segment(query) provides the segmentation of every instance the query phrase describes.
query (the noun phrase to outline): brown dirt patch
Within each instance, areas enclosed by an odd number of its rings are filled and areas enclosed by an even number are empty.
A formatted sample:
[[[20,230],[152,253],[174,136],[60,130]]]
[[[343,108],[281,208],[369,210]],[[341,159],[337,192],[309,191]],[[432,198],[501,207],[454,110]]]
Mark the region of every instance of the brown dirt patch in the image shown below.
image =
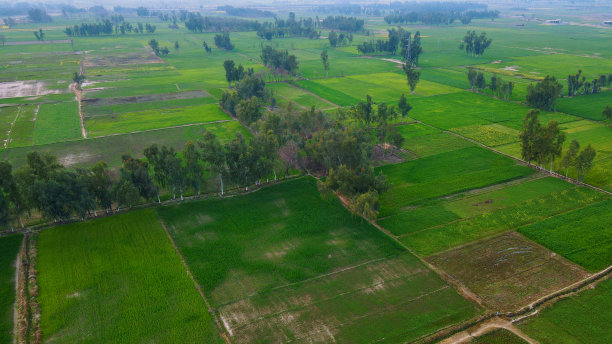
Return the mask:
[[[426,260],[442,269],[465,285],[482,299],[483,303],[493,311],[512,311],[553,291],[564,287],[587,276],[587,272],[562,258],[554,253],[514,232],[508,232],[498,236],[477,242],[430,257]]]
[[[28,97],[35,96],[50,94],[58,94],[63,92],[55,89],[48,89],[45,83],[40,81],[30,80],[21,81],[5,82],[0,83],[0,98]]]
[[[91,67],[109,67],[121,65],[151,64],[160,63],[164,63],[164,61],[150,51],[142,50],[142,51],[123,54],[111,55],[95,55],[87,54],[83,65],[88,68]]]

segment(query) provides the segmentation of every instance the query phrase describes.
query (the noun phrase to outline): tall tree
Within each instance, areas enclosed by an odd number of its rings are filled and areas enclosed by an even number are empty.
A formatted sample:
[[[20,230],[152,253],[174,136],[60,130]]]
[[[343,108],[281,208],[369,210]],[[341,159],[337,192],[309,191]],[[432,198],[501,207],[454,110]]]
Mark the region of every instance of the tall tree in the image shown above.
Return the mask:
[[[414,66],[413,67],[411,63],[406,63],[403,65],[403,69],[406,75],[408,83],[410,87],[411,92],[414,93],[416,86],[419,81],[421,72],[416,70]]]
[[[558,82],[554,76],[547,76],[535,85],[531,84],[527,86],[527,92],[526,101],[529,106],[543,110],[555,111],[556,107],[556,103],[562,91],[563,85]]]
[[[206,131],[204,134],[203,140],[198,142],[202,159],[207,165],[210,172],[218,174],[221,194],[222,196],[224,193],[224,188],[223,179],[225,175],[227,175],[228,170],[226,153],[223,145],[221,145],[216,136],[211,131]]]
[[[233,60],[225,60],[223,64],[225,71],[226,80],[227,80],[230,87],[232,86],[232,81],[234,81],[234,76],[236,75],[234,70],[235,68],[235,64]]]
[[[523,121],[523,127],[520,133],[519,137],[521,141],[521,155],[524,161],[530,162],[536,159],[537,155],[537,150],[541,125],[539,119],[538,120],[539,111],[535,110],[530,110],[527,114]]]
[[[603,118],[606,119],[612,119],[612,106],[609,105],[608,104],[602,113]]]
[[[590,144],[582,150],[576,158],[574,165],[578,173],[579,181],[583,181],[585,176],[590,170],[592,166],[593,161],[596,155],[595,148],[594,150]]]
[[[327,78],[329,69],[330,68],[329,57],[327,50],[323,50],[320,56]]]
[[[578,141],[574,139],[570,143],[570,145],[568,149],[562,159],[560,163],[560,167],[566,169],[565,177],[566,176],[567,177],[569,170],[570,167],[574,165],[575,160],[578,155],[580,149],[580,145]]]
[[[561,132],[557,120],[553,120],[548,123],[546,127],[542,128],[539,134],[537,154],[539,162],[543,165],[547,159],[550,159],[550,171],[552,174],[552,166],[554,158],[560,156],[562,152],[562,147],[565,140],[565,133]]]
[[[200,153],[197,149],[195,144],[191,141],[188,141],[183,151],[183,158],[185,162],[185,168],[187,183],[200,195],[201,191],[201,187],[205,184],[204,169],[200,159]]]
[[[400,111],[401,117],[402,115],[402,120],[404,120],[408,113],[412,108],[410,104],[408,103],[404,94],[402,92],[402,94],[398,103],[398,107]]]

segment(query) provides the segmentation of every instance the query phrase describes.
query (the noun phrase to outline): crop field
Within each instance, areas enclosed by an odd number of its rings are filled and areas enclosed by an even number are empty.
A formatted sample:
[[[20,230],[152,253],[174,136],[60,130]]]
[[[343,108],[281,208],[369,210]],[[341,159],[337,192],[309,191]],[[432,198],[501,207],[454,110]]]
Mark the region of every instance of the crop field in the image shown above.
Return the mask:
[[[404,140],[402,147],[420,157],[424,157],[456,150],[474,145],[466,140],[420,123],[402,125],[397,127]]]
[[[365,222],[351,217],[337,200],[323,201],[316,189],[314,179],[302,178],[247,195],[224,200],[212,200],[158,209],[160,214],[195,276],[213,305],[232,340],[239,343],[265,340],[307,342],[313,340],[361,343],[383,340],[394,342],[414,339],[443,324],[451,324],[475,315],[477,310],[411,255]]]
[[[612,218],[612,200],[608,199],[604,201],[527,226],[519,228],[518,231],[535,241],[543,245],[591,271],[601,270],[608,266],[612,260],[612,229],[610,225]],[[575,226],[578,222],[581,226]]]
[[[515,232],[508,232],[496,237],[466,245],[428,258],[431,263],[440,267],[469,287],[471,291],[477,294],[490,309],[502,312],[517,309],[553,291],[586,277],[587,273],[583,270],[524,238]]]
[[[593,289],[584,291],[579,294],[563,299],[543,310],[535,317],[527,319],[518,325],[520,329],[541,343],[549,344],[562,342],[567,343],[594,343],[601,344],[608,343],[610,339],[610,322],[612,318],[609,303],[612,296],[612,280],[608,279],[601,282]]]
[[[404,208],[422,203],[429,200],[444,196],[522,177],[534,172],[527,167],[518,165],[511,159],[501,156],[479,147],[468,147],[458,150],[439,154],[399,164],[384,166],[379,168],[388,178],[392,186],[390,190],[381,196],[381,208],[379,216],[383,217],[398,213]]]
[[[610,91],[594,94],[577,96],[570,98],[563,98],[559,100],[558,107],[559,111],[585,118],[597,121],[601,121],[604,120],[602,113],[608,104],[612,106],[612,92]]]
[[[14,314],[14,305],[16,292],[15,287],[15,269],[17,256],[22,239],[22,235],[18,234],[9,236],[0,237],[0,342],[5,343],[10,343],[12,339]]]
[[[117,114],[92,116],[85,119],[85,126],[90,136],[94,137],[114,134],[163,128],[188,124],[202,124],[208,122],[231,120],[231,118],[221,110],[217,104],[208,104],[206,105],[192,106],[177,108],[170,108],[155,110],[148,110]]]
[[[103,343],[132,342],[155,342],[178,343],[204,341],[208,343],[222,342],[215,324],[207,310],[204,302],[186,273],[179,258],[175,253],[153,211],[146,210],[87,222],[57,227],[40,234],[38,245],[38,282],[40,290],[39,301],[41,308],[41,330],[45,341],[73,342],[85,340]]]
[[[49,105],[45,104],[41,105],[36,119],[34,131],[34,143],[35,145],[78,139],[82,138],[78,110],[78,104],[75,102],[69,102],[65,103],[51,104]]]
[[[268,86],[281,98],[279,104],[282,104],[291,101],[304,108],[310,109],[313,106],[318,109],[328,109],[337,107],[336,105],[320,98],[313,94],[309,93],[304,90],[291,85],[287,83],[275,83]]]
[[[498,329],[478,337],[471,340],[469,343],[476,344],[523,344],[527,343],[526,341],[509,331],[504,329]]]

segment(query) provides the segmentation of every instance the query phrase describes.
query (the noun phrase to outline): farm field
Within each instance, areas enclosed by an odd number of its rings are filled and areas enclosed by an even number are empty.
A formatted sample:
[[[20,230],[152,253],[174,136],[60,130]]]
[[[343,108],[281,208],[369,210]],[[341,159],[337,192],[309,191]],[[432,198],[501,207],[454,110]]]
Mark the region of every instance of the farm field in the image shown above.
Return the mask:
[[[40,293],[38,298],[41,308],[41,330],[45,341],[71,342],[89,340],[104,343],[153,341],[182,343],[203,340],[209,343],[222,342],[214,322],[205,305],[174,251],[153,211],[145,210],[87,222],[56,227],[40,234],[38,241],[38,282]]]
[[[593,289],[583,291],[579,294],[563,299],[543,310],[537,316],[527,319],[518,325],[520,329],[541,343],[607,343],[611,337],[609,324],[612,319],[609,305],[612,294],[612,280],[608,279],[601,282]]]
[[[502,312],[518,309],[549,293],[579,280],[587,276],[585,271],[557,256],[545,249],[514,232],[508,232],[495,237],[463,246],[428,258],[431,263],[438,266],[469,287],[471,291],[477,294],[490,309]]]
[[[22,235],[18,234],[10,236],[0,237],[0,342],[5,343],[10,343],[12,339],[14,321],[14,305],[16,292],[15,287],[15,271],[17,256],[22,240]]]
[[[527,343],[526,341],[509,331],[504,329],[498,329],[473,339],[468,343],[477,344],[523,344]]]
[[[430,332],[441,324],[451,324],[475,315],[477,310],[411,255],[365,222],[350,217],[337,200],[327,201],[321,199],[311,178],[301,178],[248,195],[225,200],[213,200],[163,208],[158,210],[196,278],[218,312],[232,340],[239,343],[268,339],[303,342],[310,340],[351,342],[358,343],[384,339],[392,342],[413,339]]]

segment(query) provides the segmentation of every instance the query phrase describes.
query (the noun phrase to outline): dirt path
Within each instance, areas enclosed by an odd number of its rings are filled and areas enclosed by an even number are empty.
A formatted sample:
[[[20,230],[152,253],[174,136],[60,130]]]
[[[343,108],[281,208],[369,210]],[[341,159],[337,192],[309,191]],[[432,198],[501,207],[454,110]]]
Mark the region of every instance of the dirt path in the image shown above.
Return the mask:
[[[21,112],[22,107],[20,106],[19,105],[17,113],[13,121],[11,122],[10,127],[6,134],[6,138],[3,143],[4,148],[7,148],[8,144],[10,141],[10,136],[13,128],[15,124],[18,119]]]
[[[504,329],[509,331],[531,344],[537,344],[538,342],[531,338],[513,325],[512,322],[498,317],[494,317],[489,320],[470,328],[460,332],[440,342],[440,344],[454,344],[467,343],[472,339],[493,331],[497,329]]]
[[[78,103],[78,112],[80,120],[80,124],[81,128],[82,138],[85,139],[87,138],[87,133],[84,126],[84,116],[82,110],[83,91],[82,91],[76,83],[71,83],[70,86],[71,91],[75,94],[75,99]]]
[[[220,332],[220,335],[227,344],[232,344],[228,337],[226,333],[226,329],[224,325],[222,325],[220,321],[216,311],[211,305],[207,299],[201,287],[194,277],[171,235],[170,234],[164,221],[160,218],[157,219],[160,223],[176,253],[180,259],[187,273],[204,302],[210,314],[213,318]]]

